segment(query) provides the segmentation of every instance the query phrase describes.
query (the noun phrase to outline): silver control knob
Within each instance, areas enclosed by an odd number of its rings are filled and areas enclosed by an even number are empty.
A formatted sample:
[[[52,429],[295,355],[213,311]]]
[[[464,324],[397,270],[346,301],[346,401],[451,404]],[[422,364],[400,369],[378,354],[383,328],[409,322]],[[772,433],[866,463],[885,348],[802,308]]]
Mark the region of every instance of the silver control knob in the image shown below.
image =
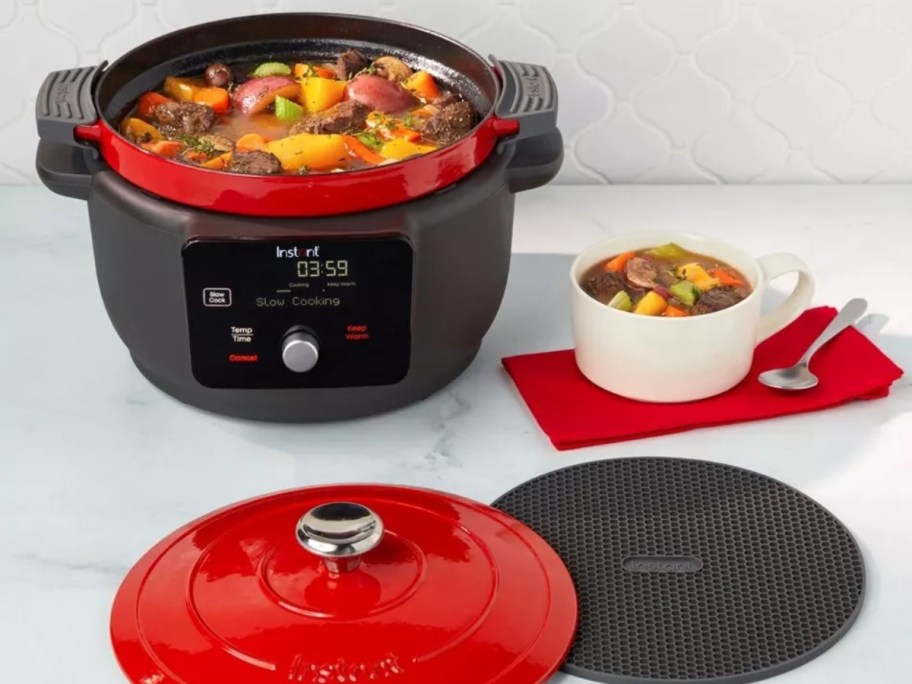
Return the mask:
[[[363,505],[347,502],[333,502],[316,507],[304,515],[297,524],[296,533],[297,540],[303,548],[321,558],[331,574],[340,574],[353,571],[359,566],[363,555],[376,547],[381,541],[384,534],[384,527],[380,518],[371,510]]]
[[[297,373],[304,373],[310,371],[317,363],[319,359],[319,343],[313,335],[302,331],[287,333],[282,343],[282,359],[286,367],[290,370]]]

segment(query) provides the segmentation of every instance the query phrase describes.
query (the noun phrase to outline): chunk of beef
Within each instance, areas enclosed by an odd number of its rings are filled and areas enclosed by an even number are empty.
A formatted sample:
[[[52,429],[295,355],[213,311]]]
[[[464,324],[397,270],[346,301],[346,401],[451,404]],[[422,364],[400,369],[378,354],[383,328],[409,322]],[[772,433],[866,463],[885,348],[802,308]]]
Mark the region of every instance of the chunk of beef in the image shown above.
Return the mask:
[[[641,257],[633,257],[626,263],[626,274],[629,281],[634,285],[641,288],[648,289],[655,287],[658,283],[657,279],[658,273],[656,266],[651,262]]]
[[[659,285],[665,288],[669,288],[679,281],[679,279],[674,272],[664,268],[660,268],[658,271],[657,280]]]
[[[625,291],[631,295],[642,293],[635,288],[630,287],[625,278],[619,273],[612,271],[604,271],[587,279],[583,284],[583,288],[588,294],[604,303],[608,303],[619,291]]]
[[[359,129],[363,127],[370,110],[366,105],[354,100],[349,100],[338,104],[325,111],[308,115],[293,125],[290,131],[291,134],[305,133],[320,134],[336,134]]]
[[[726,286],[724,287],[717,287],[702,293],[699,299],[690,311],[695,314],[704,314],[716,312],[730,307],[742,301],[745,297],[743,293],[733,287]]]
[[[217,117],[213,109],[207,105],[187,102],[168,102],[158,105],[153,112],[153,117],[161,126],[162,131],[167,137],[197,136],[207,131],[215,124]]]
[[[433,106],[440,108],[444,108],[464,101],[460,94],[453,92],[446,92],[440,96],[440,97],[433,101]]]
[[[426,121],[421,131],[423,138],[441,145],[449,145],[467,134],[474,128],[476,121],[476,113],[469,102],[458,102],[442,108]]]
[[[234,142],[230,139],[224,136],[209,134],[199,137],[200,142],[210,146],[217,152],[230,152],[234,150]]]
[[[374,72],[378,75],[390,81],[397,82],[403,81],[411,77],[413,73],[412,69],[401,60],[393,56],[382,56],[373,61]]]
[[[253,175],[269,175],[281,173],[282,169],[279,159],[272,154],[261,150],[242,153],[236,153],[232,155],[228,170],[235,173]]]
[[[336,68],[339,78],[343,80],[349,80],[356,74],[366,68],[370,65],[370,60],[360,52],[356,50],[350,50],[340,54],[337,61]]]

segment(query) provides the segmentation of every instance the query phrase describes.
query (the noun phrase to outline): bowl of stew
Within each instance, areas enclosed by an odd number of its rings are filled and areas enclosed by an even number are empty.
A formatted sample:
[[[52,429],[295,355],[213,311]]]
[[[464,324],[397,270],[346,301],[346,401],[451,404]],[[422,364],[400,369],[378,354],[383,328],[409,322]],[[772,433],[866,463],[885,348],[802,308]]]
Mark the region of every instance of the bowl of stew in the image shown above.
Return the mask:
[[[651,402],[687,402],[721,394],[741,382],[749,371],[756,345],[794,321],[810,304],[814,291],[814,277],[804,261],[792,253],[777,253],[756,258],[732,244],[712,238],[683,233],[657,232],[621,236],[597,243],[580,254],[571,266],[572,320],[577,366],[591,382],[613,393],[636,400]],[[799,275],[794,289],[782,304],[765,314],[762,303],[769,281],[791,272]]]

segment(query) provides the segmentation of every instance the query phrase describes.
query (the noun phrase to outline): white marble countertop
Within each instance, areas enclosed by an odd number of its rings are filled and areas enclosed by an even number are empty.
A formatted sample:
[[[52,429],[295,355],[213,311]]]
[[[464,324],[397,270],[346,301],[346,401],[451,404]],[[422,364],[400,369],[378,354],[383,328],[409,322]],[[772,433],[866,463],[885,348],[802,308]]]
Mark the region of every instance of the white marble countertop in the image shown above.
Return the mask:
[[[826,655],[774,681],[784,684],[900,684],[912,681],[912,311],[912,188],[908,187],[551,187],[522,196],[517,211],[515,251],[525,253],[514,260],[513,286],[477,361],[459,380],[424,403],[384,416],[343,424],[282,426],[235,421],[190,409],[165,396],[140,377],[106,319],[95,281],[85,207],[38,188],[0,188],[0,431],[0,660],[5,680],[33,684],[97,684],[123,681],[108,645],[108,613],[115,590],[131,564],[155,541],[194,517],[240,499],[296,486],[357,480],[435,487],[486,502],[546,470],[586,460],[637,455],[663,455],[717,460],[757,470],[802,489],[840,517],[859,539],[868,562],[869,592],[861,618],[847,636]],[[607,234],[671,226],[724,237],[755,253],[785,250],[799,252],[815,269],[819,281],[817,302],[839,306],[854,295],[869,298],[872,311],[890,316],[889,322],[875,338],[908,373],[888,399],[807,415],[558,453],[540,432],[500,366],[501,356],[569,345],[564,257]],[[583,681],[558,674],[555,684]]]

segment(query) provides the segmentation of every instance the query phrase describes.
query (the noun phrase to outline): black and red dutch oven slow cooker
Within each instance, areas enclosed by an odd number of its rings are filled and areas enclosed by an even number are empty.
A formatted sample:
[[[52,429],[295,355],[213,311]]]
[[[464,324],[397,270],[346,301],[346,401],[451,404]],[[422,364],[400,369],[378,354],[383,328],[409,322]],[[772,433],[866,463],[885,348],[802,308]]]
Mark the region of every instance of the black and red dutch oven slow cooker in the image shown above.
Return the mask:
[[[384,411],[424,398],[457,377],[471,363],[499,307],[508,275],[515,193],[545,184],[556,175],[563,158],[562,138],[556,127],[557,93],[551,76],[542,66],[486,60],[465,46],[428,30],[372,18],[305,13],[252,16],[210,23],[171,33],[141,46],[109,65],[51,73],[38,96],[38,173],[50,190],[88,202],[98,281],[109,317],[141,372],[158,387],[185,402],[223,414],[259,420],[298,421],[343,419]],[[473,103],[482,116],[479,125],[461,141],[424,156],[365,170],[306,176],[249,176],[204,169],[161,158],[133,145],[116,130],[119,119],[142,92],[157,88],[167,75],[198,72],[214,61],[257,61],[284,55],[323,59],[353,47],[372,57],[390,53],[422,66]],[[300,261],[346,260],[352,285],[342,289],[300,274]]]

